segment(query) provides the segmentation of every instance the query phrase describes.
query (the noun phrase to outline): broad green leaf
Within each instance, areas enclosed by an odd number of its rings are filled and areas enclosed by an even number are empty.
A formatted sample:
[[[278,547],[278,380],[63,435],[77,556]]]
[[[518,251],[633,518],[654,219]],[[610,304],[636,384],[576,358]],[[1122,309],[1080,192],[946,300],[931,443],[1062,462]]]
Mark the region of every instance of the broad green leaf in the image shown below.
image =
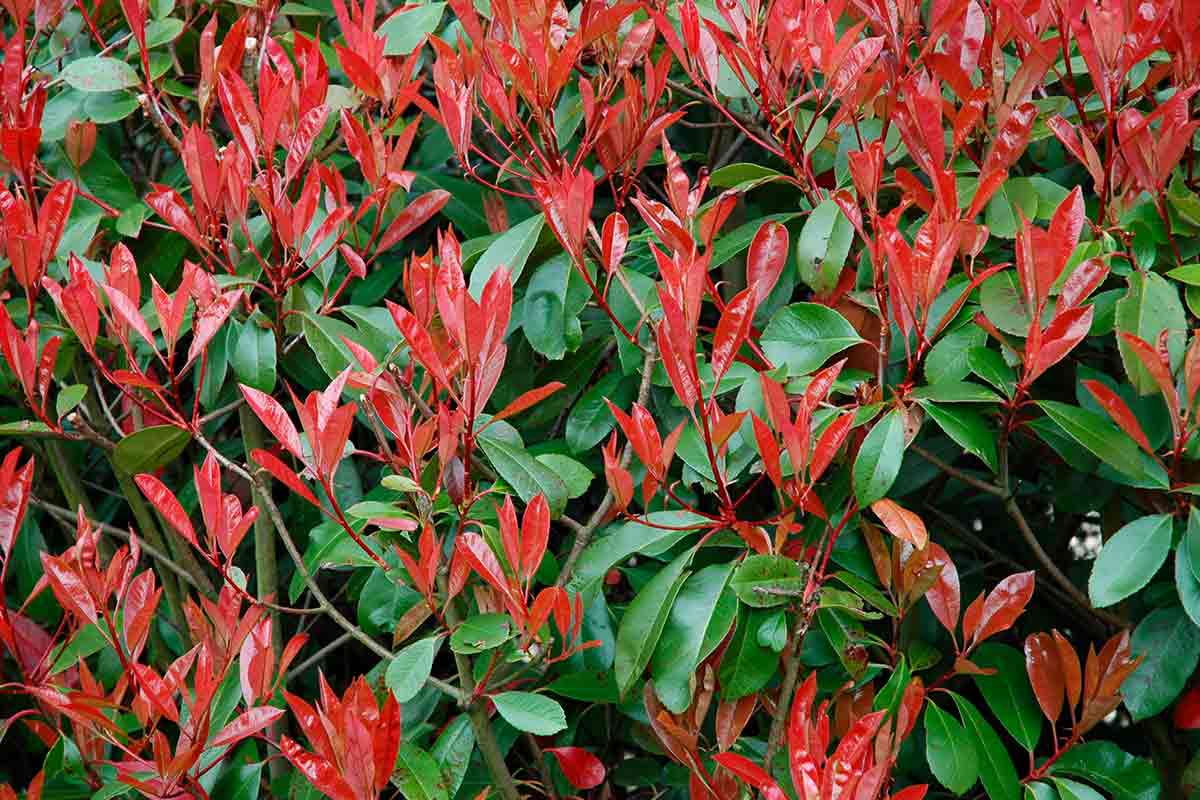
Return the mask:
[[[567,503],[568,495],[566,486],[554,470],[539,461],[526,450],[507,439],[495,434],[495,428],[490,428],[476,439],[484,453],[501,478],[513,488],[521,499],[527,503],[540,493],[545,495],[552,517],[556,518],[561,515]]]
[[[1200,581],[1200,509],[1193,505],[1190,510],[1183,544],[1189,555],[1191,568],[1196,578]]]
[[[556,473],[566,486],[568,497],[572,499],[582,496],[586,491],[595,477],[591,470],[575,459],[556,453],[537,454],[536,459]]]
[[[757,554],[748,557],[739,565],[730,582],[731,587],[738,598],[749,607],[766,608],[792,603],[804,587],[808,575],[795,559],[779,555]]]
[[[79,661],[93,655],[108,646],[108,642],[101,630],[94,624],[89,624],[82,628],[63,646],[54,650],[50,674],[55,675],[72,667],[77,666]]]
[[[1015,390],[1016,377],[1012,368],[1005,362],[1002,354],[982,346],[971,349],[967,354],[967,359],[971,372],[1001,391],[1008,397],[1012,397]]]
[[[614,429],[616,422],[606,400],[627,413],[636,395],[637,383],[635,379],[623,376],[616,370],[601,377],[575,404],[568,415],[565,428],[566,443],[572,452],[581,453],[592,449],[598,444]]]
[[[713,564],[696,572],[685,581],[674,602],[654,653],[651,666],[655,692],[666,707],[674,713],[681,713],[690,706],[692,699],[691,682],[698,664],[707,655],[704,651],[706,643],[713,639],[721,640],[734,622],[738,602],[727,588],[733,564]]]
[[[939,406],[931,402],[926,402],[921,405],[929,415],[948,436],[967,451],[978,457],[994,472],[998,469],[995,443],[997,436],[989,427],[983,416],[967,408],[954,408]]]
[[[945,403],[995,403],[1001,399],[996,394],[988,388],[977,383],[966,381],[956,381],[926,385],[913,390],[910,395],[913,399]]]
[[[475,654],[498,647],[513,637],[516,632],[508,616],[504,614],[491,613],[473,615],[464,620],[452,633],[450,641],[451,650],[456,653],[465,654]]]
[[[1135,485],[1168,489],[1169,483],[1165,470],[1142,451],[1135,442],[1122,432],[1105,416],[1071,405],[1054,401],[1039,401],[1038,405],[1062,431],[1100,459],[1103,463],[1133,480]]]
[[[814,208],[806,220],[796,246],[796,258],[801,278],[807,285],[819,293],[825,293],[836,286],[854,237],[854,228],[832,199],[825,199]]]
[[[1115,322],[1118,332],[1134,334],[1157,349],[1161,332],[1167,331],[1167,347],[1173,372],[1183,360],[1187,327],[1186,315],[1176,286],[1158,273],[1135,270],[1130,273],[1128,290],[1125,296],[1117,302]],[[1117,342],[1129,380],[1141,395],[1159,393],[1157,385],[1139,359],[1122,337],[1118,337]]]
[[[949,692],[958,709],[968,736],[977,748],[980,778],[990,800],[1018,800],[1021,796],[1021,787],[1015,767],[1002,740],[993,728],[970,702],[956,694]]]
[[[759,643],[758,631],[762,624],[770,619],[775,614],[771,610],[742,608],[740,612],[732,639],[722,658],[719,673],[722,698],[728,700],[737,699],[757,692],[764,688],[776,673],[780,658],[774,650]]]
[[[956,719],[931,702],[927,706],[923,716],[926,734],[926,758],[931,771],[940,783],[955,794],[961,796],[977,782],[979,773],[978,757],[972,739]]]
[[[408,4],[400,6],[400,12],[392,15],[378,28],[377,35],[385,36],[384,56],[400,56],[409,54],[423,43],[427,35],[435,32],[440,24],[446,4],[442,1],[422,4]]]
[[[454,718],[444,729],[438,737],[430,752],[436,762],[440,765],[445,776],[447,793],[452,797],[456,794],[467,772],[475,745],[474,732],[468,715],[464,713]]]
[[[637,521],[629,521],[605,528],[582,553],[576,564],[575,572],[567,587],[570,592],[587,594],[602,580],[609,570],[634,554],[643,553],[654,555],[665,551],[695,532],[683,529],[687,526],[705,524],[705,518],[691,512],[675,510],[652,512],[646,516],[647,525]]]
[[[905,449],[905,435],[903,419],[898,411],[892,411],[876,422],[864,440],[856,458],[853,468],[854,489],[860,507],[864,508],[885,496],[898,476]]]
[[[437,761],[426,751],[408,742],[401,742],[396,763],[396,769],[392,777],[406,800],[447,800],[448,796],[445,786],[445,782]]]
[[[1112,742],[1097,740],[1077,745],[1067,750],[1051,768],[1051,773],[1055,775],[1067,775],[1086,780],[1100,789],[1111,800],[1156,800],[1162,795],[1158,772],[1148,760],[1129,755]]]
[[[1023,653],[1010,647],[992,642],[987,642],[977,648],[971,657],[971,661],[982,668],[996,670],[992,675],[973,675],[974,682],[984,696],[988,706],[1002,724],[1007,732],[1027,750],[1035,750],[1041,735],[1043,717],[1028,681]]]
[[[925,359],[924,366],[925,376],[930,384],[962,381],[971,371],[968,355],[972,349],[985,346],[987,339],[986,331],[974,324],[969,323],[960,326],[942,336],[929,352]]]
[[[1054,778],[1053,781],[1062,800],[1105,800],[1104,795],[1087,785],[1065,778]]]
[[[77,90],[90,93],[101,92],[111,92],[136,86],[141,82],[137,71],[124,61],[109,57],[92,56],[76,59],[69,62],[60,75],[64,82]]]
[[[233,364],[233,373],[238,376],[238,383],[244,384],[260,391],[269,392],[275,389],[275,333],[268,329],[253,324],[252,319],[242,326],[230,360]]]
[[[1131,638],[1131,653],[1143,659],[1138,667],[1120,687],[1126,705],[1135,721],[1149,718],[1161,712],[1172,704],[1185,687],[1200,660],[1200,630],[1181,607],[1169,607],[1154,610],[1139,623]]]
[[[584,702],[614,704],[619,703],[619,694],[611,669],[600,672],[570,672],[562,675],[546,686],[546,690],[567,698]]]
[[[180,456],[191,439],[191,434],[186,430],[170,425],[159,425],[143,428],[117,442],[113,455],[114,465],[123,473],[130,476],[145,472],[151,472],[169,464]]]
[[[788,180],[785,175],[769,167],[754,163],[743,162],[730,164],[715,170],[710,174],[709,185],[715,188],[735,188],[742,193],[765,183],[780,180]]]
[[[645,585],[629,605],[621,619],[617,634],[614,670],[620,695],[624,697],[641,676],[653,654],[672,609],[675,600],[688,576],[687,568],[697,549],[691,548],[664,567]]]
[[[493,273],[500,269],[504,269],[508,271],[511,282],[515,285],[526,265],[544,225],[545,217],[539,213],[512,227],[493,242],[480,258],[471,271],[469,289],[472,296],[477,300],[481,297],[484,287]]]
[[[264,762],[246,764],[233,761],[225,766],[210,793],[211,797],[219,797],[223,800],[255,800],[259,797],[261,781],[261,775]],[[116,795],[107,795],[111,797]]]
[[[407,702],[417,695],[428,679],[431,673],[435,656],[442,640],[441,635],[424,638],[407,646],[398,652],[388,666],[385,673],[385,684],[401,704]]]
[[[777,366],[787,364],[789,377],[807,375],[821,366],[832,356],[863,341],[851,324],[837,312],[825,306],[811,303],[797,303],[785,307],[775,314],[763,332],[761,344],[768,358]]]
[[[1125,525],[1105,543],[1093,565],[1088,586],[1089,595],[1094,605],[1104,607],[1110,606],[1138,591],[1150,581],[1165,561],[1170,549],[1172,538],[1172,516],[1164,514],[1142,517]]]
[[[302,316],[304,339],[311,349],[324,372],[331,378],[336,377],[348,366],[357,363],[351,352],[342,339],[342,337],[358,342],[358,335],[353,327],[339,320],[326,316],[304,312]]]
[[[1177,591],[1182,607],[1194,624],[1200,627],[1200,580],[1194,573],[1195,568],[1192,562],[1192,556],[1182,542],[1175,552],[1174,574]]]
[[[576,274],[574,266],[564,253],[550,259],[535,270],[529,282],[524,298],[524,314],[522,325],[526,338],[535,351],[553,360],[562,359],[568,348],[566,335],[568,287],[572,276]]]
[[[1025,785],[1024,800],[1058,800],[1058,795],[1053,786],[1042,782],[1036,781]]]
[[[491,698],[499,714],[508,722],[519,730],[541,736],[553,735],[566,728],[567,724],[564,711],[558,702],[547,696],[529,692],[511,691],[495,695]]]
[[[88,390],[87,386],[83,384],[73,384],[62,388],[56,398],[55,409],[57,417],[60,420],[76,408],[86,395]]]

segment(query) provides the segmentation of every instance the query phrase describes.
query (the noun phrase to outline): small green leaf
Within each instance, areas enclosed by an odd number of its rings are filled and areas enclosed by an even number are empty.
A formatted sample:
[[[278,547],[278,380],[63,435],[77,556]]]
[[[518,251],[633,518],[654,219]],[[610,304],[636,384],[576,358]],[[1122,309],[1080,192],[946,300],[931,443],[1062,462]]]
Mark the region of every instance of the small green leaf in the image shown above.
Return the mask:
[[[1200,630],[1181,607],[1155,609],[1139,623],[1131,638],[1131,653],[1143,659],[1120,687],[1125,703],[1136,722],[1154,716],[1172,704],[1185,687],[1200,660]]]
[[[490,428],[476,439],[480,447],[500,476],[513,488],[523,501],[528,502],[539,493],[545,495],[552,517],[556,518],[562,514],[568,499],[567,489],[561,478],[552,469],[506,438],[494,434],[495,428]]]
[[[1169,552],[1172,539],[1172,516],[1164,514],[1142,517],[1125,525],[1106,542],[1094,562],[1088,586],[1090,599],[1098,607],[1106,607],[1115,604],[1145,586],[1164,563]]]
[[[442,636],[431,636],[410,644],[398,652],[388,666],[385,675],[385,684],[392,692],[400,703],[407,702],[417,695],[428,679],[431,673],[435,656],[442,640]]]
[[[801,278],[807,285],[819,293],[825,293],[834,288],[840,275],[854,237],[854,228],[833,199],[825,199],[815,207],[807,218],[796,246],[796,258]]]
[[[75,409],[87,394],[88,388],[85,384],[74,384],[65,387],[60,391],[56,399],[56,412],[57,416],[60,420]]]
[[[820,367],[832,356],[863,341],[851,324],[840,314],[826,306],[810,303],[797,303],[782,308],[774,315],[764,331],[761,343],[766,354],[776,366],[786,364],[791,377],[806,375]]]
[[[616,421],[609,407],[608,402],[628,413],[637,391],[636,381],[623,376],[616,370],[600,378],[575,404],[568,415],[565,428],[565,437],[568,446],[573,453],[581,453],[590,450],[600,443],[615,427]]]
[[[471,270],[469,289],[472,296],[478,300],[481,296],[485,285],[493,273],[502,268],[508,270],[511,282],[515,284],[523,271],[541,232],[545,221],[544,215],[538,214],[511,227],[491,244]]]
[[[905,449],[905,435],[903,419],[898,411],[892,411],[877,422],[865,438],[856,458],[853,468],[854,489],[860,506],[864,508],[885,496],[898,476]]]
[[[977,746],[980,778],[990,800],[1020,800],[1021,788],[1015,767],[1001,739],[994,729],[970,702],[956,694],[949,693],[957,706],[969,739]]]
[[[397,757],[393,778],[406,800],[447,800],[448,796],[441,770],[438,763],[430,754],[408,742],[401,742]]]
[[[807,574],[795,559],[779,555],[757,554],[748,557],[738,566],[731,581],[731,587],[739,599],[748,606],[760,608],[774,607],[792,602],[803,590]]]
[[[967,408],[950,408],[936,405],[931,402],[926,402],[921,405],[929,415],[948,436],[967,451],[978,457],[995,473],[998,469],[995,443],[997,436],[989,427],[983,416]]]
[[[268,393],[274,389],[276,381],[276,338],[270,329],[256,325],[250,320],[242,326],[232,350],[230,361],[239,382]]]
[[[652,656],[668,619],[675,600],[688,576],[686,569],[695,553],[695,547],[682,554],[656,574],[641,590],[626,609],[618,628],[614,669],[620,694],[623,698],[641,676]]]
[[[1183,360],[1187,324],[1186,315],[1176,286],[1158,273],[1135,270],[1129,274],[1128,292],[1116,305],[1116,327],[1119,332],[1136,335],[1156,348],[1161,332],[1167,331],[1166,343],[1172,370],[1177,369]],[[1157,384],[1122,337],[1118,337],[1117,341],[1126,372],[1131,382],[1141,395],[1156,394],[1159,390]]]
[[[505,643],[516,634],[508,615],[491,613],[475,615],[467,618],[453,631],[450,641],[451,650],[456,653],[471,655],[493,649]]]
[[[388,18],[380,27],[377,34],[385,36],[384,56],[401,56],[409,54],[423,43],[426,36],[436,31],[441,22],[446,4],[442,1],[424,4],[409,4],[400,6],[399,11]]]
[[[519,730],[541,736],[553,735],[566,728],[567,724],[564,711],[558,702],[544,695],[529,692],[511,691],[492,696],[492,700],[499,714],[508,722]]]
[[[137,72],[126,62],[110,57],[93,56],[76,59],[67,64],[60,75],[64,82],[77,90],[90,93],[103,92],[112,92],[140,85],[140,79]]]
[[[1011,736],[1027,750],[1034,751],[1042,733],[1042,714],[1028,681],[1024,655],[1016,649],[992,642],[987,642],[980,646],[971,657],[971,661],[980,667],[995,670],[991,675],[973,675],[974,682],[984,696],[988,706]]]
[[[979,772],[978,757],[970,736],[957,720],[934,704],[930,702],[925,710],[924,719],[926,735],[926,758],[931,771],[940,783],[955,794],[961,796],[977,783]]]
[[[145,472],[152,472],[170,463],[180,456],[191,439],[191,434],[186,430],[170,425],[158,425],[144,428],[118,441],[113,452],[114,465],[123,473],[130,476]]]

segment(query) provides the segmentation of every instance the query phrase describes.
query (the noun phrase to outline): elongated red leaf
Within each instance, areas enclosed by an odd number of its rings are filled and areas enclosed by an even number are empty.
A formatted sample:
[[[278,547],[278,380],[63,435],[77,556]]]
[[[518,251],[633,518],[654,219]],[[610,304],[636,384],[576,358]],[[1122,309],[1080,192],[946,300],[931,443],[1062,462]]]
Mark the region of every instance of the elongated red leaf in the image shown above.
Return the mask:
[[[148,473],[138,474],[134,479],[137,486],[167,522],[194,547],[200,548],[191,520],[173,492],[154,476]]]
[[[1059,652],[1053,637],[1045,632],[1028,636],[1024,644],[1026,667],[1030,682],[1041,710],[1050,722],[1055,722],[1061,712],[1065,693],[1065,682],[1059,659]]]
[[[545,752],[553,754],[557,759],[564,774],[573,787],[580,790],[588,790],[599,786],[604,780],[606,776],[606,771],[602,762],[594,755],[583,748],[567,746],[568,747],[547,748]]]
[[[268,394],[252,387],[239,383],[240,389],[248,404],[264,425],[287,450],[299,459],[303,459],[303,449],[298,431],[281,404]]]
[[[1033,594],[1035,582],[1035,572],[1029,571],[1008,576],[988,594],[982,605],[972,638],[975,643],[979,643],[994,635],[1010,628],[1016,620],[1023,612]]]
[[[451,196],[449,192],[438,189],[423,194],[414,199],[397,215],[379,241],[377,252],[382,253],[393,247],[426,222],[446,205]]]
[[[911,544],[919,550],[924,548],[928,541],[928,534],[924,523],[918,515],[906,509],[889,499],[881,499],[871,504],[871,509],[877,515],[888,531],[898,538]]]
[[[284,714],[283,709],[267,706],[259,706],[245,711],[223,728],[209,743],[209,747],[216,748],[235,744],[246,738],[255,734],[271,725]]]
[[[1087,380],[1082,383],[1109,415],[1121,428],[1128,435],[1149,455],[1154,457],[1155,453],[1137,419],[1124,400],[1106,385],[1097,380]]]

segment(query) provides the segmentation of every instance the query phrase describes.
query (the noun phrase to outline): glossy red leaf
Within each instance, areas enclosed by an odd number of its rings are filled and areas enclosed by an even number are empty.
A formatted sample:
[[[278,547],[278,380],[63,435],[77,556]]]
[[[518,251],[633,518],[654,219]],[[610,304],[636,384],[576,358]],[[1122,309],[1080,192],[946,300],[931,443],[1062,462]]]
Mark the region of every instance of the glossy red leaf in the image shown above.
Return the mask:
[[[451,196],[449,192],[440,189],[427,192],[411,200],[390,224],[378,243],[377,252],[382,253],[404,240],[407,236],[429,220],[445,206]]]
[[[137,486],[164,519],[186,540],[195,547],[200,548],[191,520],[174,493],[156,477],[148,473],[138,474],[134,479]]]
[[[714,335],[711,363],[715,382],[719,382],[731,365],[735,356],[748,337],[754,312],[756,290],[752,287],[748,287],[733,298],[726,306],[717,325]]]
[[[336,766],[328,760],[304,750],[299,744],[286,736],[281,736],[279,744],[280,750],[290,763],[316,788],[335,800],[359,800],[349,785],[339,773]]]
[[[207,745],[211,748],[223,747],[234,745],[246,738],[254,735],[270,726],[284,714],[283,709],[267,706],[259,706],[245,711],[225,726]]]
[[[1200,687],[1193,687],[1181,695],[1173,712],[1173,721],[1175,729],[1184,730],[1192,730],[1200,728]]]
[[[900,539],[911,544],[919,550],[924,548],[928,542],[928,534],[924,523],[918,515],[904,508],[890,499],[881,499],[871,504],[871,509],[881,521],[890,533]]]
[[[0,467],[0,553],[7,559],[15,543],[26,512],[31,491],[34,463],[33,457],[29,458],[23,466],[18,467],[18,462],[23,452],[19,447],[9,451]]]
[[[1009,576],[999,583],[987,596],[980,609],[971,639],[976,644],[1011,627],[1016,620],[1024,611],[1033,594],[1035,582],[1035,572],[1029,571]]]
[[[494,420],[502,420],[516,415],[534,406],[566,386],[560,382],[552,382],[543,386],[527,391],[511,402],[491,418]]]
[[[729,752],[722,752],[714,756],[714,760],[749,785],[760,791],[767,800],[786,800],[787,796],[780,788],[776,782],[766,771],[743,756]]]
[[[605,781],[606,771],[603,763],[594,755],[583,748],[568,746],[566,747],[547,748],[545,752],[553,754],[556,758],[564,774],[573,787],[580,790],[587,790],[595,788]]]
[[[242,384],[238,385],[247,403],[259,419],[285,449],[298,459],[303,459],[303,450],[299,434],[294,424],[280,403],[268,394],[252,387]]]
[[[256,449],[251,454],[253,461],[266,470],[275,478],[312,505],[319,508],[321,504],[303,481],[286,465],[269,451],[262,449]]]
[[[1083,385],[1107,413],[1118,425],[1130,437],[1146,452],[1152,456],[1156,455],[1135,415],[1122,398],[1106,385],[1098,380],[1084,380]]]

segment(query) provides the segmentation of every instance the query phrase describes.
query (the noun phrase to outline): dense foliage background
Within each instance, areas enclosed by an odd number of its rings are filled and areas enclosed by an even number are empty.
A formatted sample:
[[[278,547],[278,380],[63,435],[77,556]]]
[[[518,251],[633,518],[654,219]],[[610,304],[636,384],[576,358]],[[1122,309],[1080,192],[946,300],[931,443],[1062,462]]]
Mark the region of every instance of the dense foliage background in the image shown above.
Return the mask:
[[[0,356],[0,681],[0,798],[278,798],[667,797],[829,800],[1188,798],[1200,787],[1200,683],[1200,481],[1196,399],[1200,388],[1200,179],[1195,176],[1200,12],[1191,0],[489,0],[392,4],[387,0],[0,0]]]

